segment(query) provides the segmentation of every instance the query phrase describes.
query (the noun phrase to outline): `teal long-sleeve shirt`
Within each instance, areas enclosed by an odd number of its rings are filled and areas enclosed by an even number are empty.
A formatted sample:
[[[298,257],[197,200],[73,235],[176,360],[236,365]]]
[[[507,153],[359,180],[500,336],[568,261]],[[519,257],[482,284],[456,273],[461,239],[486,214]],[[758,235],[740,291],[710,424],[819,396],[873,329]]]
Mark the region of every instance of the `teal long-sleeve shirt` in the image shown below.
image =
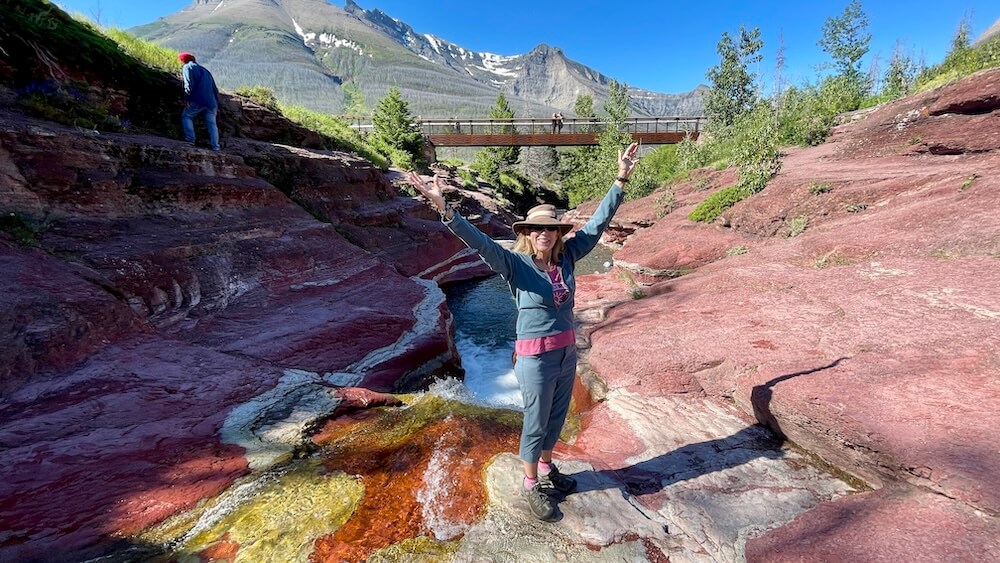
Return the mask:
[[[456,213],[451,221],[445,222],[449,229],[469,246],[477,251],[486,264],[506,281],[515,300],[518,312],[516,326],[516,335],[519,340],[554,335],[574,328],[575,280],[575,263],[594,248],[624,198],[624,192],[617,184],[613,184],[588,222],[570,238],[565,240],[565,250],[558,263],[564,282],[569,290],[569,299],[557,308],[554,300],[552,284],[547,273],[536,266],[531,256],[506,250]]]

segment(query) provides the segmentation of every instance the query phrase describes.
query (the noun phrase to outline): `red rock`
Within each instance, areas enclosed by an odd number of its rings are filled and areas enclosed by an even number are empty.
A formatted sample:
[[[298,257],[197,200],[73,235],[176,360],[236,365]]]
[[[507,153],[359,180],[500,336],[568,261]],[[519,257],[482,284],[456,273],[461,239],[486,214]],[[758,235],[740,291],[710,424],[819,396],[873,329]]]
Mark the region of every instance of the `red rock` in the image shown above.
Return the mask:
[[[904,486],[845,497],[818,507],[800,516],[788,525],[747,541],[745,559],[749,562],[805,562],[816,561],[929,562],[949,561],[969,563],[1000,560],[1000,526],[995,519],[976,512],[965,505],[938,495],[922,492]]]
[[[0,393],[5,395],[43,373],[50,373],[72,367],[112,341],[147,330],[143,323],[129,308],[100,287],[87,280],[93,274],[84,268],[67,266],[38,249],[28,249],[0,241],[0,295]]]
[[[192,508],[197,501],[218,494],[248,470],[241,447],[222,444],[217,434],[230,408],[272,387],[280,375],[279,369],[152,335],[105,347],[74,372],[58,379],[30,384],[7,396],[0,409],[0,441],[3,451],[0,478],[0,528],[7,530],[0,549],[11,560],[49,559],[59,553],[75,559],[106,550],[108,538],[136,533],[178,512]]]
[[[717,259],[680,278],[645,287],[648,297],[620,302],[591,333],[590,364],[611,390],[621,387],[643,395],[700,391],[735,403],[804,448],[879,487],[906,482],[954,499],[959,509],[993,515],[1000,511],[1000,455],[992,429],[1000,426],[1000,399],[997,333],[1000,311],[996,258],[1000,253],[1000,159],[996,159],[1000,112],[988,108],[1000,69],[976,75],[960,86],[946,87],[856,115],[856,120],[837,128],[829,144],[787,152],[781,172],[762,192],[732,207],[721,222],[749,248],[746,254]],[[691,226],[682,213],[673,212],[632,238],[650,249],[634,261],[639,266],[662,268],[659,256],[677,256],[715,244],[719,226]],[[889,497],[876,496],[864,501],[874,528],[888,545],[926,545],[929,553],[946,553],[951,527],[902,528],[894,524]],[[970,544],[954,547],[961,554],[973,553],[996,537],[996,517],[984,516],[983,525],[969,530]],[[846,541],[832,535],[828,543],[784,560],[835,551]],[[609,290],[582,283],[578,302],[599,301],[587,292]],[[791,219],[805,218],[806,230],[789,239]],[[672,237],[684,227],[698,233],[699,237]],[[977,114],[968,105],[987,108]],[[619,255],[630,250],[631,239]]]

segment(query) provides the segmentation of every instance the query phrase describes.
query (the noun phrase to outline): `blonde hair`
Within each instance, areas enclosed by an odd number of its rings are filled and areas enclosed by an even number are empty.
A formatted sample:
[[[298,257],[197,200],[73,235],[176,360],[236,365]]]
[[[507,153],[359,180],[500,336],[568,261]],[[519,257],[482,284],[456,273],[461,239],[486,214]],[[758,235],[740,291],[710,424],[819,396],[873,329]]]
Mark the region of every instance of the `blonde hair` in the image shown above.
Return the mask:
[[[529,236],[523,232],[518,234],[516,241],[512,249],[515,252],[532,256],[536,256],[536,250]],[[552,260],[557,263],[565,249],[563,237],[561,235],[556,241],[553,247],[552,254]]]

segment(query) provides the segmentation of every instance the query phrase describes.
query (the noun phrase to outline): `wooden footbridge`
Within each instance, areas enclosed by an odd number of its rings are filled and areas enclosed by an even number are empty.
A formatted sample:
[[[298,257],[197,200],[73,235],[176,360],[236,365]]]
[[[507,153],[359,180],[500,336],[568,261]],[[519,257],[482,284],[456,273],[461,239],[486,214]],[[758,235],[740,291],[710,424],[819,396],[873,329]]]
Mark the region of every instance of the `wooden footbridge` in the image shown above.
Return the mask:
[[[435,118],[415,120],[414,125],[419,128],[431,145],[435,147],[533,146],[571,146],[596,145],[599,134],[606,128],[607,122],[597,119],[566,118],[557,120],[548,118],[484,119]],[[704,125],[706,118],[699,116],[666,116],[662,117],[640,117],[627,119],[620,128],[631,134],[634,141],[652,145],[680,143],[686,136],[696,140]],[[370,120],[350,119],[351,127],[365,135],[373,129]]]

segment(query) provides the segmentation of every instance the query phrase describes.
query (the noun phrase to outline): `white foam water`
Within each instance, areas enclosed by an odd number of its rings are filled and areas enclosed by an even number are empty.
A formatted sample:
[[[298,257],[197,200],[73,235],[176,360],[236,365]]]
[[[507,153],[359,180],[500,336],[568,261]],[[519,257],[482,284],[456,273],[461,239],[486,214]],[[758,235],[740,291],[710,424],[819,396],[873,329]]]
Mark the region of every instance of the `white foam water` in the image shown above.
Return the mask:
[[[461,454],[454,448],[443,447],[444,436],[442,436],[435,445],[434,451],[423,476],[423,485],[416,493],[416,497],[421,506],[421,514],[425,523],[437,540],[442,541],[450,540],[465,532],[468,526],[460,522],[456,522],[448,518],[445,512],[447,502],[453,498],[453,474],[448,468],[448,461],[462,458]]]
[[[474,404],[518,410],[523,410],[523,402],[518,382],[515,377],[511,360],[512,347],[492,348],[478,344],[471,338],[459,332],[456,338],[456,344],[466,373],[464,383],[470,394]]]

